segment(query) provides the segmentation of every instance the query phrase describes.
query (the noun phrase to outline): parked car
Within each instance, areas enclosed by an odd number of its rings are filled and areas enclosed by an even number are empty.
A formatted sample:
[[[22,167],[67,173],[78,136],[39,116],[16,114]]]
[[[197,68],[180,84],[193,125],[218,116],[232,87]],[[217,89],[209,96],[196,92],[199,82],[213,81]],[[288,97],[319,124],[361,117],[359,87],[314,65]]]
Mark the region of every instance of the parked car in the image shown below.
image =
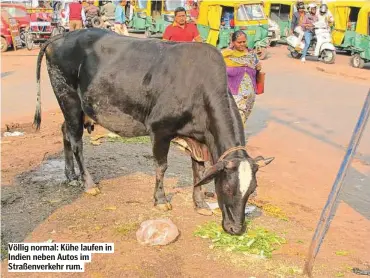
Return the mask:
[[[12,46],[12,38],[11,36],[9,23],[8,23],[10,16],[5,10],[1,10],[1,52],[3,52],[7,51],[10,46]]]

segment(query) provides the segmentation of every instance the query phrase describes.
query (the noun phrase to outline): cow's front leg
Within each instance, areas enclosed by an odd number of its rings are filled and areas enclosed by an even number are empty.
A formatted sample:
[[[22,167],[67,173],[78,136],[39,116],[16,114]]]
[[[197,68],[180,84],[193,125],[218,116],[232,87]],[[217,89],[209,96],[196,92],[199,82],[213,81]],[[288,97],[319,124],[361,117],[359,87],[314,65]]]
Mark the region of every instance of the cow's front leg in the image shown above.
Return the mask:
[[[195,209],[199,214],[209,216],[213,214],[207,203],[205,202],[204,197],[201,186],[194,186],[193,191],[193,199],[195,207]],[[199,162],[191,158],[192,162],[193,178],[194,185],[195,184],[200,180],[202,175],[203,175],[205,169],[204,162]]]
[[[153,153],[156,164],[156,181],[154,193],[154,201],[155,201],[154,205],[159,209],[165,211],[171,210],[172,208],[171,204],[167,201],[163,185],[164,174],[167,169],[167,156],[169,151],[170,145],[170,140],[156,139],[154,136],[153,141]]]

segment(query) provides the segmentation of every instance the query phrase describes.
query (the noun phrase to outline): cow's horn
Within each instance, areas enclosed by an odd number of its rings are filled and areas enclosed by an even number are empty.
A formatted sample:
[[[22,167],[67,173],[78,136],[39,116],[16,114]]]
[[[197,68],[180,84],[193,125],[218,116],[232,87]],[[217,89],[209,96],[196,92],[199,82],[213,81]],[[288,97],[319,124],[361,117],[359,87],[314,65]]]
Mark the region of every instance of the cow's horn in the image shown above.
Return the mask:
[[[275,157],[266,158],[266,159],[261,156],[259,156],[254,159],[254,160],[256,164],[260,167],[263,167],[271,163],[275,158]]]

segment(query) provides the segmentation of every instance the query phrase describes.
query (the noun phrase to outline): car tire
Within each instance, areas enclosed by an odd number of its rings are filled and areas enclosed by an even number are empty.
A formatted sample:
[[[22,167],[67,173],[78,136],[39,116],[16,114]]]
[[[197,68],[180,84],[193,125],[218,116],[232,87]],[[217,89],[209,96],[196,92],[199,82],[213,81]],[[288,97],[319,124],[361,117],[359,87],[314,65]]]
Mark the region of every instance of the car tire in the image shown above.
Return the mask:
[[[5,38],[3,37],[1,37],[1,52],[5,52],[7,51],[9,46]]]
[[[354,54],[351,58],[350,62],[353,67],[362,69],[364,66],[365,62],[361,57],[359,54]]]

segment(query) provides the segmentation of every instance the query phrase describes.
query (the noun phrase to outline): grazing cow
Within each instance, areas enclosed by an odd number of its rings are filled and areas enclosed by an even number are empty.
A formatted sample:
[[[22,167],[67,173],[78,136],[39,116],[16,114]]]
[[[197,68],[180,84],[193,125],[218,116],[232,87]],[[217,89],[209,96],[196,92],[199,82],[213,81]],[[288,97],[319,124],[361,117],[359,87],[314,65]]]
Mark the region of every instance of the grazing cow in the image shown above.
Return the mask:
[[[242,234],[245,230],[245,205],[250,195],[257,188],[256,173],[259,167],[267,165],[273,160],[260,157],[254,159],[249,156],[245,148],[245,137],[242,122],[235,102],[228,90],[225,62],[217,49],[207,44],[163,42],[155,39],[144,39],[121,36],[106,30],[96,29],[87,29],[56,36],[42,46],[37,60],[37,104],[34,122],[38,131],[41,123],[40,84],[40,71],[42,59],[45,54],[51,84],[65,119],[62,127],[65,157],[65,173],[68,180],[77,180],[73,163],[73,154],[77,162],[86,192],[95,193],[96,187],[84,163],[82,139],[85,115],[107,129],[121,136],[130,137],[149,135],[152,142],[153,154],[156,164],[156,181],[154,195],[155,206],[164,210],[172,209],[164,193],[163,180],[167,165],[167,157],[171,140],[175,138],[190,138],[207,146],[213,162],[212,166],[204,172],[204,163],[192,159],[194,182],[193,198],[196,210],[202,214],[211,214],[200,187],[214,179],[218,201],[223,217],[222,224],[225,231],[231,234]]]

